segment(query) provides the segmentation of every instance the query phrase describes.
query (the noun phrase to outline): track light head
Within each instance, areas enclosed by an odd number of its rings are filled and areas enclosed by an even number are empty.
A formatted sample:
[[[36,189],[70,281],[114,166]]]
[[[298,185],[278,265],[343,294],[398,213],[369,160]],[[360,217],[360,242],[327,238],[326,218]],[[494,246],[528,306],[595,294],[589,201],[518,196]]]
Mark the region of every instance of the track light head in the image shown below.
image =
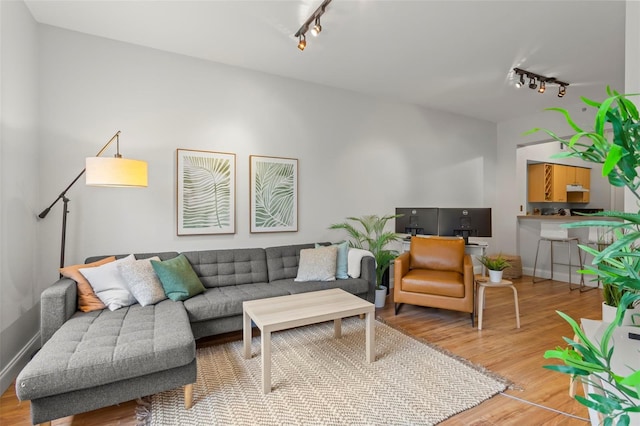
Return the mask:
[[[559,91],[557,96],[561,98],[565,96],[566,92],[566,86],[564,85],[560,85],[559,87]]]
[[[299,37],[298,49],[302,51],[304,51],[304,50],[306,46],[306,38],[305,34],[300,34]]]
[[[528,87],[533,90],[537,88],[537,86],[535,78],[530,78],[530,81]]]
[[[523,74],[520,74],[520,78],[518,82],[516,82],[516,87],[519,88],[520,88],[525,85],[524,76]]]
[[[545,85],[545,81],[543,80],[541,81],[540,82],[540,86],[538,90],[539,93],[544,93],[546,89]]]
[[[318,36],[318,34],[322,31],[322,27],[320,23],[320,19],[321,18],[317,17],[314,25],[311,29],[310,31],[313,36]]]

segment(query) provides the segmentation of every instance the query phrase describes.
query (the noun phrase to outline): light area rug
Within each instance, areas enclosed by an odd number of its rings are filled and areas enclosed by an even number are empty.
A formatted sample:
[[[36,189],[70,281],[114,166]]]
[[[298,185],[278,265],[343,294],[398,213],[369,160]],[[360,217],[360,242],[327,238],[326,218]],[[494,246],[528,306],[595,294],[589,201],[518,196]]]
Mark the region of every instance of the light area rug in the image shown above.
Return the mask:
[[[252,359],[243,359],[242,341],[197,349],[198,376],[194,389],[194,406],[189,410],[184,409],[183,389],[152,395],[150,411],[144,422],[151,425],[420,425],[435,424],[480,403],[505,389],[507,381],[464,360],[449,355],[376,320],[376,362],[367,364],[365,357],[365,322],[357,317],[342,320],[342,338],[334,339],[332,322],[278,332],[272,335],[272,393],[262,394],[261,376],[260,336],[252,339]]]

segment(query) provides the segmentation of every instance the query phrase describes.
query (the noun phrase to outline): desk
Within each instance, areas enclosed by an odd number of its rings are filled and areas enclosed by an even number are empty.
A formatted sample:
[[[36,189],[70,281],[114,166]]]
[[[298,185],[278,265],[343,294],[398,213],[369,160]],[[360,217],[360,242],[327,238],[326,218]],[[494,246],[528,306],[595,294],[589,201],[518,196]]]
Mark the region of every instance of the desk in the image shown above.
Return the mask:
[[[640,341],[629,339],[627,334],[631,331],[638,333],[638,327],[626,326],[615,328],[612,338],[615,348],[611,361],[612,370],[619,374],[626,376],[630,374],[633,370],[640,370]],[[599,345],[603,333],[609,323],[593,320],[585,319],[581,319],[581,325],[584,332],[589,339]],[[598,413],[590,408],[589,413],[592,426],[596,426],[600,424]],[[636,425],[640,424],[640,413],[630,413],[631,423],[629,424]],[[585,393],[601,393],[590,385],[582,384],[585,388]],[[602,383],[607,389],[615,391],[608,384]],[[599,380],[596,374],[593,381]]]

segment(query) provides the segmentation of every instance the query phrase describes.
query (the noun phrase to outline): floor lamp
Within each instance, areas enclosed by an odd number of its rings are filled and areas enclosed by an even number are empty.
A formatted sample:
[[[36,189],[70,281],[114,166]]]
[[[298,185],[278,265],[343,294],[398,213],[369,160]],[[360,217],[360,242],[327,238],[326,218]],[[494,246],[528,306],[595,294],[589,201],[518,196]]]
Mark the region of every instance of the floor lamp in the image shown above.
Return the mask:
[[[85,167],[47,208],[42,211],[38,216],[40,219],[44,219],[55,204],[62,199],[63,207],[62,231],[60,261],[60,268],[64,268],[66,229],[69,199],[66,196],[67,191],[79,180],[82,175],[86,173],[86,185],[93,186],[122,187],[148,187],[147,163],[143,161],[122,158],[119,149],[119,136],[121,132],[119,130],[103,147],[95,156],[86,158]],[[116,142],[117,151],[113,158],[105,157],[100,157],[103,153],[115,140]]]

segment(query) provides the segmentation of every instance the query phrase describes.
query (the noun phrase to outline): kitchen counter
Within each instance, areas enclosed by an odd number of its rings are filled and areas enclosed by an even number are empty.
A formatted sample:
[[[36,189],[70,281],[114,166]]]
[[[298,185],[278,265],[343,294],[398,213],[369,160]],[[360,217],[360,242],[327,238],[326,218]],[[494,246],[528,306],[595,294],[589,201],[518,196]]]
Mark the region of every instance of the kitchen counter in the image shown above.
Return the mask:
[[[576,222],[590,220],[613,221],[620,221],[620,219],[607,217],[597,216],[579,216],[577,215],[573,216],[561,215],[519,215],[517,217],[518,221],[523,220],[548,220],[553,221]]]

